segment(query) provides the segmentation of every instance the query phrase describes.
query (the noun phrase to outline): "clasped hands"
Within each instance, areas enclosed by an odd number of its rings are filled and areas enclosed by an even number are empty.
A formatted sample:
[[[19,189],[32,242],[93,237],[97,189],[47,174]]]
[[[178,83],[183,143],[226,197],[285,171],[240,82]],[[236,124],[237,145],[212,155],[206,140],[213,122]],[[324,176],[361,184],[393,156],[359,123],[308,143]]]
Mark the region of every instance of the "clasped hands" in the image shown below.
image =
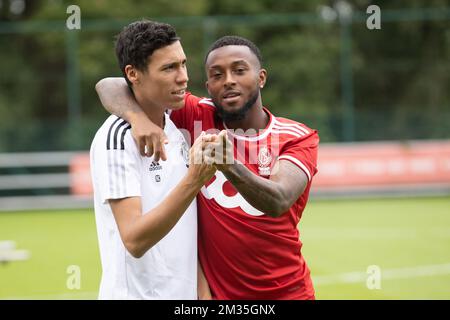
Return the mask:
[[[196,139],[192,148],[190,163],[196,165],[203,165],[214,166],[218,170],[223,171],[227,169],[230,165],[234,163],[233,150],[233,146],[230,140],[228,139],[226,130],[222,130],[219,134],[208,134],[204,132]]]

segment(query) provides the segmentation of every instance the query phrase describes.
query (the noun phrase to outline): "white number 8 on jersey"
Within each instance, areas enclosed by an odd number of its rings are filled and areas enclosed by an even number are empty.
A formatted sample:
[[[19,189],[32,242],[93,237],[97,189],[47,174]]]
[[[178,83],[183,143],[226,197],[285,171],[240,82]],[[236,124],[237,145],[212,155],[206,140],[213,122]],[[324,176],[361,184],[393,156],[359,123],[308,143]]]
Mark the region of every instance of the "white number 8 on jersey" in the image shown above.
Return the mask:
[[[217,171],[215,175],[216,179],[207,187],[202,187],[201,192],[208,200],[213,199],[221,206],[225,208],[240,208],[246,213],[253,216],[260,216],[265,214],[258,210],[251,205],[244,199],[240,193],[236,193],[236,194],[232,196],[228,196],[224,194],[223,190],[223,186],[227,180],[221,171]]]

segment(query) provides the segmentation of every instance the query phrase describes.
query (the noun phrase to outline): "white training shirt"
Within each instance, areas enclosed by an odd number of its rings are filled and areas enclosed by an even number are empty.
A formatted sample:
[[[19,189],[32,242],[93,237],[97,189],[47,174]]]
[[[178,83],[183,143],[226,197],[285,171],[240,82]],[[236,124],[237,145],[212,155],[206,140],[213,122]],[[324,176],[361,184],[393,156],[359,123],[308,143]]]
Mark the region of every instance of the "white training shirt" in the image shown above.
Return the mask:
[[[95,213],[101,261],[103,271],[98,299],[197,299],[197,211],[195,199],[191,204],[179,221],[169,233],[139,259],[134,258],[126,249],[121,239],[108,199],[117,199],[136,196],[141,197],[143,214],[147,213],[164,199],[186,174],[187,166],[188,146],[182,134],[172,122],[167,114],[165,114],[165,132],[170,142],[165,147],[168,160],[157,163],[151,158],[141,156],[131,134],[130,126],[125,120],[113,115],[108,118],[95,135],[90,152],[91,169],[94,191]]]

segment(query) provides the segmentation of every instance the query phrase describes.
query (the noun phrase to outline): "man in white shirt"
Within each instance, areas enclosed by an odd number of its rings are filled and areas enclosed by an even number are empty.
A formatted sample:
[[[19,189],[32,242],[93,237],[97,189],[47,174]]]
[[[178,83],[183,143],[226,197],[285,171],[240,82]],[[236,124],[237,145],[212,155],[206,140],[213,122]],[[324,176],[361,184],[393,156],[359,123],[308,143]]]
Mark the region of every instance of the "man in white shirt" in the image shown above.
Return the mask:
[[[93,141],[90,152],[95,204],[95,213],[103,272],[99,295],[99,299],[198,299],[197,280],[204,281],[201,270],[197,279],[197,208],[194,199],[201,188],[215,173],[215,167],[188,160],[188,154],[191,159],[201,157],[202,149],[209,138],[204,136],[198,138],[190,150],[182,134],[175,126],[165,112],[167,108],[175,110],[184,107],[184,97],[188,80],[185,55],[174,29],[170,25],[148,21],[138,21],[124,28],[117,38],[116,53],[122,72],[139,105],[153,122],[162,128],[170,139],[165,149],[169,156],[166,162],[157,162],[152,158],[142,157],[131,135],[130,125],[118,116],[110,116],[98,131]],[[198,287],[207,287],[200,282]]]

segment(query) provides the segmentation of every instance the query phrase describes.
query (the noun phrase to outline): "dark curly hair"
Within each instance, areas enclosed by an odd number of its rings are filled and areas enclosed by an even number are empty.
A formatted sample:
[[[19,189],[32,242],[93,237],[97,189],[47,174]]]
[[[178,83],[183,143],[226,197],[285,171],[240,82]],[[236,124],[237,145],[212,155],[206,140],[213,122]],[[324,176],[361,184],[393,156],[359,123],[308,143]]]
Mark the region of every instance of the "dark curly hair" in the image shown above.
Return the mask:
[[[143,19],[145,20],[134,22],[125,27],[116,37],[115,50],[119,65],[125,79],[131,88],[131,83],[127,77],[125,70],[126,65],[131,65],[141,71],[146,69],[148,62],[148,58],[152,55],[154,51],[161,48],[172,44],[180,39],[177,35],[175,29],[171,25]]]
[[[254,53],[258,60],[261,66],[262,66],[262,56],[259,49],[258,48],[254,43],[247,39],[242,37],[232,35],[230,36],[225,36],[220,38],[213,43],[206,54],[204,62],[206,63],[206,61],[210,53],[214,50],[225,46],[234,45],[246,46]]]

